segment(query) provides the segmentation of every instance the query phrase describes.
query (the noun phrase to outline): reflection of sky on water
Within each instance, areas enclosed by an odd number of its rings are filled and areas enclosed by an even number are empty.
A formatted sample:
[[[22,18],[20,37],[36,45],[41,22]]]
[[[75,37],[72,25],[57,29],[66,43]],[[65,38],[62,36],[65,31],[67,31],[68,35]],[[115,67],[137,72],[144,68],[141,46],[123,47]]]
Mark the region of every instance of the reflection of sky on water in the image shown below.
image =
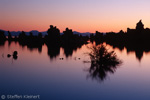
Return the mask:
[[[3,46],[0,46],[0,76],[1,82],[0,89],[0,93],[7,94],[40,94],[42,99],[84,99],[88,100],[95,99],[100,99],[104,100],[107,99],[114,100],[118,99],[125,100],[129,99],[144,100],[149,100],[150,98],[149,94],[150,90],[149,84],[150,84],[149,74],[150,70],[149,64],[150,66],[149,58],[150,54],[144,54],[142,59],[140,63],[136,58],[135,53],[129,53],[128,55],[125,48],[122,52],[115,48],[115,52],[117,53],[118,58],[122,60],[123,64],[118,68],[114,74],[109,74],[107,79],[101,83],[97,82],[96,80],[86,79],[88,73],[83,70],[91,66],[83,63],[83,60],[86,59],[84,54],[87,50],[85,45],[80,49],[73,53],[72,58],[71,56],[66,59],[62,48],[60,50],[60,55],[51,61],[47,53],[47,47],[44,45],[40,54],[35,48],[32,52],[26,47],[22,48],[18,43],[12,43],[9,47],[7,43]],[[18,59],[12,61],[12,59],[6,57],[7,53],[13,52],[14,50],[18,50]],[[75,57],[80,57],[82,60],[75,60]],[[62,56],[65,60],[59,60]],[[111,51],[112,48],[109,45],[108,47]],[[4,52],[4,58],[1,56]]]

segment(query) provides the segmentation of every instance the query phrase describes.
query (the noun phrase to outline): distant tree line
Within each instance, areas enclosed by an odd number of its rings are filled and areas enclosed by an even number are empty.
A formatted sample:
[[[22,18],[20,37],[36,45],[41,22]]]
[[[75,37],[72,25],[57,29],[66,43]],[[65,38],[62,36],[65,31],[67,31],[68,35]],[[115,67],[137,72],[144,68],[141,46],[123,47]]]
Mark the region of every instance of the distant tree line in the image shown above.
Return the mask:
[[[63,33],[65,34],[61,35],[60,36],[60,31],[55,25],[55,27],[52,25],[50,25],[50,27],[47,32],[49,34],[43,37],[41,32],[40,34],[39,32],[38,36],[34,36],[32,32],[29,33],[29,37],[23,30],[19,35],[19,36],[12,37],[11,33],[8,30],[8,36],[6,37],[4,33],[4,31],[0,31],[0,42],[7,41],[5,40],[12,41],[17,41],[23,45],[29,44],[33,45],[31,44],[35,45],[39,45],[43,43],[46,43],[47,45],[51,45],[55,44],[54,45],[58,43],[59,45],[62,44],[66,45],[73,44],[82,44],[86,43],[89,38],[87,37],[89,36],[84,36],[73,34],[73,31],[70,29],[66,28],[66,29]]]
[[[141,59],[144,51],[146,52],[150,51],[150,46],[148,46],[150,42],[150,30],[149,28],[145,28],[144,30],[144,25],[141,20],[137,23],[137,24],[135,29],[133,29],[127,28],[127,32],[125,32],[121,30],[121,31],[117,33],[113,32],[109,32],[105,34],[101,33],[97,31],[96,32],[95,34],[91,34],[90,36],[90,40],[91,42],[95,41],[97,45],[102,44],[100,43],[107,42],[105,43],[109,44],[115,48],[116,47],[120,49],[121,50],[123,50],[125,46],[126,49],[127,47],[127,52],[134,51],[135,51],[136,55],[136,56],[140,61]]]
[[[74,35],[72,29],[66,28],[66,29],[61,36],[60,31],[56,26],[50,25],[50,27],[47,31],[47,35],[46,36],[42,36],[42,33],[39,33],[38,36],[34,36],[32,32],[29,33],[29,35],[25,35],[27,34],[23,31],[17,36],[13,37],[11,33],[11,32],[8,31],[8,36],[5,36],[4,32],[2,31],[0,31],[0,41],[1,45],[5,45],[4,44],[7,39],[10,45],[12,41],[17,42],[22,46],[26,46],[31,49],[34,48],[38,48],[39,52],[41,52],[43,43],[44,44],[46,44],[48,49],[48,54],[50,57],[51,58],[55,57],[60,54],[60,50],[61,46],[64,50],[66,57],[71,56],[73,54],[73,50],[77,50],[77,48],[81,48],[82,45],[88,43],[86,42],[90,39],[89,38],[88,36],[84,36],[75,34]]]
[[[118,47],[121,51],[125,46],[128,50],[129,51],[136,51],[136,53],[138,57],[138,59],[141,59],[143,52],[144,51],[149,51],[150,49],[150,48],[148,45],[149,42],[150,44],[150,29],[148,28],[144,29],[144,25],[141,20],[137,23],[135,29],[133,29],[127,28],[127,32],[124,32],[122,29],[121,31],[117,33],[113,32],[109,32],[105,34],[97,31],[96,30],[95,34],[90,34],[90,36],[91,37],[74,34],[73,33],[72,29],[66,28],[66,29],[61,36],[60,33],[60,31],[56,26],[50,25],[50,27],[47,31],[47,34],[49,35],[43,36],[42,37],[42,33],[39,33],[38,36],[34,36],[32,32],[28,35],[23,31],[19,34],[19,36],[12,37],[11,33],[8,30],[8,36],[6,37],[3,31],[0,31],[0,45],[4,44],[7,39],[10,43],[12,41],[19,42],[20,45],[24,46],[26,45],[31,48],[38,48],[40,51],[43,44],[46,44],[48,47],[48,54],[50,55],[55,54],[54,56],[58,55],[60,51],[60,47],[64,48],[64,53],[65,51],[66,56],[72,55],[74,49],[75,50],[81,47],[82,45],[87,43],[88,39],[89,40],[92,42],[96,41],[95,42],[97,45],[102,43],[105,42],[108,44],[112,45],[114,47]]]

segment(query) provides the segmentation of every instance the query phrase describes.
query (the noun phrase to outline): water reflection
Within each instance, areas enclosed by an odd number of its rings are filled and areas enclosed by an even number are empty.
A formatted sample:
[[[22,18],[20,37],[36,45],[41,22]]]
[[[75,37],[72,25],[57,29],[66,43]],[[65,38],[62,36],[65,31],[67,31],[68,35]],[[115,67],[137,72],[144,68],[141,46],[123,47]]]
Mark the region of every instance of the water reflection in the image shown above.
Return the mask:
[[[114,48],[118,48],[121,52],[125,47],[127,50],[127,54],[132,53],[132,52],[136,54],[135,55],[139,62],[142,60],[144,52],[148,53],[149,51],[150,53],[150,47],[147,45],[138,43],[136,44],[129,44],[123,45],[119,45],[109,44]]]
[[[101,82],[102,81],[103,81],[107,78],[107,74],[110,73],[114,73],[116,69],[118,66],[119,65],[123,62],[117,58],[117,56],[114,51],[110,51],[110,53],[103,44],[96,46],[94,45],[91,47],[88,48],[92,51],[90,53],[86,53],[90,56],[90,61],[83,61],[86,63],[91,63],[91,65],[88,71],[89,71],[88,79],[90,76],[93,79],[95,79]]]
[[[15,60],[19,59],[18,58],[18,52],[16,51],[15,50],[11,56],[11,54],[7,54],[7,58],[11,58]],[[1,55],[4,57],[4,54]]]
[[[64,51],[64,54],[67,59],[70,56],[71,57],[73,53],[73,51],[75,51],[80,48],[81,48],[83,44],[76,44],[76,45],[74,44],[70,45],[72,44],[67,44],[63,43],[61,44],[48,44],[46,45],[48,50],[48,52],[47,53],[50,59],[51,60],[57,57],[57,55],[58,57],[60,53],[60,49],[61,47]],[[122,44],[118,45],[120,44],[110,44],[109,42],[109,46],[110,45],[114,48],[118,48],[121,52],[125,47],[127,50],[127,54],[131,53],[135,53],[135,55],[139,62],[142,60],[144,52],[148,53],[149,51],[150,53],[150,47],[144,44],[140,44],[140,43],[136,45],[134,44],[125,44],[127,45]],[[23,44],[22,42],[12,41],[4,41],[6,42],[1,42],[0,47],[2,47],[6,44],[4,43],[8,43],[8,47],[10,47],[12,43],[16,43],[15,44],[19,43],[19,44],[22,48],[27,47],[30,52],[31,50],[31,52],[35,50],[38,50],[39,53],[43,52],[42,51],[42,45],[43,47],[44,43],[35,44],[34,42],[33,44],[31,43]],[[98,45],[97,42],[96,45]]]
[[[59,56],[60,52],[60,46],[56,46],[58,45],[54,46],[47,46],[48,50],[48,55],[50,58],[50,60],[52,60],[58,56]]]
[[[83,44],[74,45],[62,44],[61,45],[56,43],[52,44],[46,44],[47,50],[47,55],[49,56],[50,60],[56,59],[60,54],[60,48],[62,48],[64,52],[65,57],[68,58],[69,56],[71,57],[74,51],[75,51],[79,48],[81,48]],[[13,43],[17,44],[18,43],[20,47],[23,47],[21,48],[27,47],[27,49],[31,52],[36,51],[34,50],[38,50],[39,53],[43,52],[42,51],[42,47],[44,44],[45,43],[37,44],[32,43],[34,44],[26,43],[28,44],[22,44],[22,42],[8,41],[7,40],[4,44],[0,45],[2,47],[4,47],[5,43],[8,44],[8,47],[13,46]],[[11,57],[12,54],[10,54],[9,53],[8,58]],[[16,59],[19,57],[17,56],[16,58],[16,56],[12,58]]]
[[[67,59],[69,56],[72,56],[74,50],[75,52],[79,47],[80,49],[82,45],[65,45],[63,46],[64,52],[64,53]]]
[[[149,32],[150,34],[150,29],[148,28],[144,28],[144,23],[143,25],[142,20],[140,20],[136,25],[135,29],[133,29],[127,28],[127,32],[125,32],[122,30],[119,31],[121,32],[109,32],[105,34],[101,33],[96,31],[95,36],[93,35],[90,36],[90,40],[93,41],[95,41],[97,45],[102,43],[104,42],[114,47],[114,48],[118,48],[122,51],[125,47],[127,49],[127,53],[131,52],[135,52],[136,56],[136,57],[139,61],[140,62],[142,60],[143,56],[143,52],[148,52],[150,51],[150,47],[148,46],[150,42],[150,38],[149,40],[150,35]]]
[[[77,49],[77,52],[73,52],[72,59],[67,60],[64,54],[63,56],[64,51],[61,47],[57,45],[56,47],[50,46],[47,47],[46,45],[42,46],[42,52],[40,55],[37,48],[33,49],[34,51],[30,52],[31,50],[26,48],[27,46],[22,47],[19,43],[12,42],[9,48],[7,40],[4,47],[0,47],[0,52],[1,50],[0,57],[4,53],[5,58],[0,60],[1,74],[2,83],[0,88],[4,94],[32,94],[32,93],[39,94],[44,98],[41,100],[47,100],[47,98],[50,100],[56,97],[60,97],[57,99],[69,99],[67,98],[62,98],[66,95],[70,95],[75,94],[74,97],[79,97],[78,99],[92,99],[109,97],[111,100],[112,98],[115,100],[114,96],[117,97],[119,92],[121,96],[118,100],[122,99],[122,95],[126,94],[129,95],[133,95],[138,93],[142,98],[146,96],[149,97],[149,92],[150,88],[148,88],[150,81],[148,77],[149,75],[149,56],[143,56],[144,60],[141,62],[142,67],[138,67],[138,62],[134,59],[134,55],[126,55],[126,48],[121,52],[115,49],[117,56],[123,60],[123,63],[119,69],[118,66],[103,66],[108,64],[101,64],[94,62],[89,64],[87,73],[83,71],[84,66],[82,61],[84,59],[84,55],[81,55],[85,52],[88,52],[87,46],[83,45],[81,49]],[[11,51],[15,50],[19,51],[18,52],[18,57],[17,62],[13,60],[12,64],[10,63],[12,59],[10,58],[6,58],[6,54],[10,53],[12,55]],[[53,59],[59,55],[59,57],[51,62],[49,60],[49,56],[47,55],[48,51],[46,50],[50,50],[49,52]],[[83,94],[81,93],[90,94],[88,98],[87,96],[79,98]],[[107,45],[108,51],[113,49]],[[86,79],[86,75],[90,79],[88,82]],[[104,82],[104,85],[96,82]],[[109,76],[111,80],[106,80]],[[92,78],[95,81],[91,81]],[[16,83],[20,82],[19,85]],[[135,89],[130,89],[134,87]],[[137,99],[133,97],[132,99]],[[79,92],[78,90],[82,90]],[[81,60],[77,60],[80,59],[81,57]],[[8,92],[13,91],[15,92]],[[51,94],[53,95],[46,95]],[[127,99],[129,98],[124,98]]]
[[[5,41],[0,41],[0,46],[3,46],[5,43]]]

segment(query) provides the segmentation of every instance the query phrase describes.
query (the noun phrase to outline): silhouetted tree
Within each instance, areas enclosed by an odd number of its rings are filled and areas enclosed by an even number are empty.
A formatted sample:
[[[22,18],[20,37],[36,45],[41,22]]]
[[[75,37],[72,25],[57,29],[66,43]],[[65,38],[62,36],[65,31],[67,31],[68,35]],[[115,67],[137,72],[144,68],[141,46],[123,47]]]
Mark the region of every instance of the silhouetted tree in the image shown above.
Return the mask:
[[[93,44],[94,38],[94,34],[90,34],[90,40]]]
[[[12,36],[10,32],[8,30],[8,40],[12,41],[10,40],[12,40]]]
[[[72,29],[66,28],[66,30],[62,32],[64,33],[61,37],[61,45],[64,49],[64,52],[66,56],[67,57],[72,55],[74,50],[78,49],[76,48],[81,48],[82,45],[86,43],[87,43],[88,38],[86,37],[80,36],[76,34],[73,34],[73,33]]]
[[[103,33],[101,33],[97,31],[96,32],[95,37],[95,41],[97,45],[103,42]]]
[[[30,37],[33,37],[33,33],[31,31],[29,34]]]
[[[27,43],[27,36],[23,30],[19,35],[18,40],[19,40],[19,44],[23,46],[25,46]]]
[[[4,31],[1,31],[0,29],[0,45],[4,45],[5,39],[6,41],[6,35],[5,37]]]
[[[19,35],[19,39],[21,40],[25,40],[27,36],[26,35],[24,31],[22,31]]]
[[[45,37],[46,41],[46,44],[53,44],[61,42],[60,41],[60,31],[55,25],[55,27],[52,25],[50,25],[50,27],[47,32],[48,34],[49,35]]]
[[[0,41],[2,41],[6,40],[6,37],[3,30],[2,32],[0,29]]]
[[[144,23],[143,25],[142,20],[141,20],[137,23],[136,28],[137,32],[142,32],[144,29]]]
[[[39,39],[42,39],[42,33],[39,33],[38,36]]]
[[[66,30],[62,32],[64,33],[63,36],[63,41],[66,43],[70,43],[74,41],[73,33],[72,29],[70,29],[66,28]]]

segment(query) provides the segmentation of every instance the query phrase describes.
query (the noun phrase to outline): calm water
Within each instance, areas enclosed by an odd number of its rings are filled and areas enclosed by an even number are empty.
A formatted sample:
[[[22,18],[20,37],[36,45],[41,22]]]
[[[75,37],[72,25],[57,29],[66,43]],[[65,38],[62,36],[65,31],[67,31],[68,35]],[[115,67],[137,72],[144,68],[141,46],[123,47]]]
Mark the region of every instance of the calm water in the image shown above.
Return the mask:
[[[63,48],[58,49],[56,55],[49,55],[52,54],[48,49],[46,45],[43,45],[41,51],[37,49],[30,49],[25,46],[23,47],[19,45],[19,43],[12,42],[10,45],[7,41],[3,46],[0,46],[0,80],[1,78],[0,85],[0,95],[40,95],[41,100],[150,100],[150,62],[149,57],[150,59],[150,53],[143,53],[143,56],[140,61],[136,55],[135,51],[127,53],[126,47],[121,52],[118,48],[113,49],[111,46],[107,45],[107,49],[115,51],[118,57],[123,63],[118,67],[114,73],[107,73],[103,80],[97,78],[93,78],[89,76],[89,72],[90,64],[83,63],[84,60],[89,60],[89,57],[83,53],[85,53],[89,51],[86,44],[79,48],[68,55]],[[14,60],[13,58],[7,58],[7,54],[12,54],[16,49],[18,52],[18,59]]]

